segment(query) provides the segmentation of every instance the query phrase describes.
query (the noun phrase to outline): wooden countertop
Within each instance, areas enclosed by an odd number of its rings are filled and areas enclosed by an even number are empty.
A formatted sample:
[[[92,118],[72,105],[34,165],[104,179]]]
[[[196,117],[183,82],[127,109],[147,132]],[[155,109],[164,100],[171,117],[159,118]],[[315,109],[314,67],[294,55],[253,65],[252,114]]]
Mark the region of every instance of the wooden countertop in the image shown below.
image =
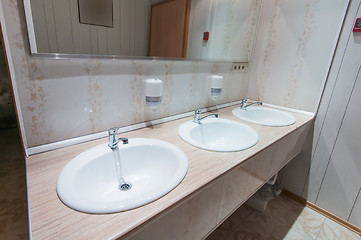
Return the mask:
[[[189,196],[196,191],[273,143],[312,120],[313,117],[295,113],[291,113],[296,119],[296,123],[290,126],[282,127],[272,127],[262,126],[245,122],[233,116],[231,110],[237,106],[233,106],[213,111],[219,113],[219,117],[244,123],[254,128],[259,133],[259,142],[253,147],[244,151],[232,152],[212,152],[196,148],[186,143],[178,137],[177,129],[182,123],[193,118],[190,117],[181,119],[121,134],[122,137],[133,138],[144,137],[164,140],[174,144],[185,152],[189,160],[189,167],[187,175],[178,186],[165,196],[149,204],[129,211],[111,214],[89,214],[78,212],[67,207],[59,199],[56,192],[56,181],[64,166],[74,157],[84,151],[94,146],[107,142],[107,138],[101,139],[39,154],[31,156],[26,160],[27,170],[28,196],[31,224],[31,232],[33,240],[40,239],[113,239],[128,233],[137,227]]]

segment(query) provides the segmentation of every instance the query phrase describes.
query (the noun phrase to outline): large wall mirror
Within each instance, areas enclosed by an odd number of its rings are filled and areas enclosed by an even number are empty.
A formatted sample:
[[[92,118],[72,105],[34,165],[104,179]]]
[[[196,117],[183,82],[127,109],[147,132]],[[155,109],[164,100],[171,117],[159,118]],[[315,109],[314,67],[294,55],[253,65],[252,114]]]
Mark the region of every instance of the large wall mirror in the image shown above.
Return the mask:
[[[159,57],[195,60],[249,61],[252,57],[260,10],[261,0],[123,0],[24,0],[25,9],[32,54],[65,54],[101,56],[107,55],[131,58],[136,57]]]

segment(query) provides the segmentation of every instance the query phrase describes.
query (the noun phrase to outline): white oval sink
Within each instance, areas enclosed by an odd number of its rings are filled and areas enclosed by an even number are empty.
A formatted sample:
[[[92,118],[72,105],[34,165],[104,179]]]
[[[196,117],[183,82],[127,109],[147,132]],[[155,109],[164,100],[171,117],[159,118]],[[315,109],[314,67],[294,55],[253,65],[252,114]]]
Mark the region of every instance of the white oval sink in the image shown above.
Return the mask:
[[[258,142],[258,135],[256,131],[250,127],[241,123],[230,120],[218,118],[208,118],[200,121],[200,124],[195,123],[191,120],[184,123],[178,128],[178,133],[181,138],[186,142],[196,147],[207,150],[216,151],[235,151],[244,150],[253,146]]]
[[[249,106],[251,107],[247,107],[245,111],[239,107],[232,110],[233,115],[243,120],[253,123],[261,125],[270,126],[286,126],[294,124],[296,120],[295,119],[291,114],[275,109],[256,106]]]
[[[186,174],[188,169],[188,160],[184,152],[174,145],[160,140],[143,138],[130,138],[128,144],[119,144],[119,148],[120,164],[116,167],[114,156],[114,152],[105,144],[99,145],[81,153],[69,162],[64,168],[58,178],[57,185],[57,193],[62,202],[73,209],[83,212],[92,213],[110,213],[128,210],[134,208],[144,205],[157,199],[168,193],[182,181]],[[130,189],[126,191],[120,191],[117,170],[117,168],[124,181],[132,185]]]

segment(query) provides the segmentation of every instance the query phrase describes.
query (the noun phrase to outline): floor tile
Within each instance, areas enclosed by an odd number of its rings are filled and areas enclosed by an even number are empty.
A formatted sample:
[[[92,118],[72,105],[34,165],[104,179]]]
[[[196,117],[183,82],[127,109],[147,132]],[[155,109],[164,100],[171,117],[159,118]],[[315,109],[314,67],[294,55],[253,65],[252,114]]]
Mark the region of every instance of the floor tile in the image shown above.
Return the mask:
[[[289,230],[285,236],[284,235],[283,240],[309,240],[311,239],[294,230]]]
[[[209,236],[206,240],[317,240],[361,240],[361,237],[349,230],[307,207],[306,207],[282,194],[277,198],[270,201],[266,210],[264,213],[242,206],[238,210]]]
[[[240,207],[229,217],[217,228],[217,230],[207,237],[207,240],[215,240],[224,239],[234,232],[241,223],[242,225],[242,221],[248,217],[254,210],[250,207],[244,204]]]
[[[288,225],[288,226],[292,226],[293,224],[297,219],[300,214],[304,209],[305,207],[299,203],[298,203],[282,194],[280,196],[268,202],[268,204],[267,208],[265,212],[266,213],[273,216],[282,222]]]
[[[361,237],[355,233],[340,225],[329,219],[326,219],[324,223],[321,227],[321,229],[319,235],[317,236],[317,240],[328,240],[332,239],[343,240],[361,240]]]
[[[282,193],[279,197],[270,201],[266,210],[266,213],[286,224],[290,229],[298,232],[310,239],[316,239],[316,238],[325,219],[324,216],[312,210],[289,198]]]
[[[304,208],[298,217],[293,224],[290,229],[298,232],[306,236],[310,239],[316,239],[316,238],[320,231],[322,225],[325,220],[325,217],[318,213],[308,208]]]
[[[270,216],[256,211],[254,211],[251,215],[246,218],[239,226],[234,233],[229,236],[226,240],[241,240],[245,239],[260,240],[264,240],[283,239],[288,233],[289,229],[286,225]]]

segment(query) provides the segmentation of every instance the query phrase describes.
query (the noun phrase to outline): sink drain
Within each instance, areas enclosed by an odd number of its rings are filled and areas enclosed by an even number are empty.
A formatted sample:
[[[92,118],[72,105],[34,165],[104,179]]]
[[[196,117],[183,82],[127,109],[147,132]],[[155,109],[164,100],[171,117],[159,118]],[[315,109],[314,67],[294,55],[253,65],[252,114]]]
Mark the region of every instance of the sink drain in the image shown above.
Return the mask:
[[[128,183],[124,182],[126,183],[121,183],[118,188],[119,188],[119,190],[123,191],[127,191],[131,189],[132,188],[132,184]]]

